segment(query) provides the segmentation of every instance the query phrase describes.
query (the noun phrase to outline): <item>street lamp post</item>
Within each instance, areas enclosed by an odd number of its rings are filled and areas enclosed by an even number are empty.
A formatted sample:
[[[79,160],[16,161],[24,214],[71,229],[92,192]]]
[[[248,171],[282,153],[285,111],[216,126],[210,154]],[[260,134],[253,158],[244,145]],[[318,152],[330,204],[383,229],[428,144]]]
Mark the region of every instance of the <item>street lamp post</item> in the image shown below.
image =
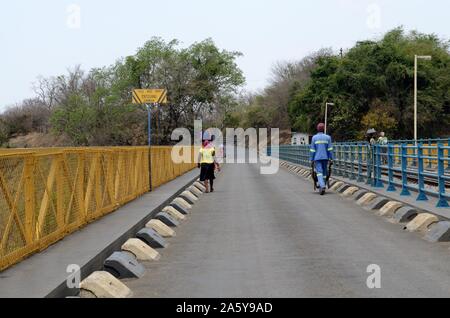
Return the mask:
[[[417,76],[418,63],[418,59],[429,60],[433,59],[432,58],[431,56],[421,56],[415,55],[414,76],[414,139],[417,145],[418,137],[418,122],[417,101],[417,93],[418,89]]]
[[[325,134],[327,134],[327,129],[328,113],[328,106],[334,106],[334,103],[328,103],[327,101],[326,105],[325,114]]]

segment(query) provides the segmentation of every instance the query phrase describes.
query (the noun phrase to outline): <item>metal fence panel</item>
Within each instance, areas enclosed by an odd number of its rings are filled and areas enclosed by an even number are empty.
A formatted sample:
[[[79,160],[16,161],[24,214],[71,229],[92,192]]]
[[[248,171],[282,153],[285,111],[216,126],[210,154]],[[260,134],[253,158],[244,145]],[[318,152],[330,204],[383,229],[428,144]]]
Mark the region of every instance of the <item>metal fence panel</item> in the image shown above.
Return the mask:
[[[43,149],[0,150],[0,271],[34,253],[42,250],[83,226],[113,211],[150,190],[149,165],[149,147],[94,147],[90,148],[65,148]],[[151,147],[152,163],[152,190],[196,167],[194,162],[175,164],[171,159],[172,147]]]
[[[445,208],[449,207],[450,196],[449,192],[450,180],[450,141],[446,139],[434,139],[415,141],[408,140],[392,141],[387,145],[370,145],[366,142],[358,142],[336,143],[334,147],[334,162],[333,171],[335,175],[366,183],[374,187],[383,188],[387,185],[387,191],[393,192],[400,190],[402,196],[410,196],[412,191],[418,192],[417,201],[428,200],[428,195],[438,198],[437,207]],[[309,159],[309,145],[297,146],[284,145],[279,147],[279,159],[306,166],[310,166]],[[271,153],[272,149],[268,147],[267,154]]]

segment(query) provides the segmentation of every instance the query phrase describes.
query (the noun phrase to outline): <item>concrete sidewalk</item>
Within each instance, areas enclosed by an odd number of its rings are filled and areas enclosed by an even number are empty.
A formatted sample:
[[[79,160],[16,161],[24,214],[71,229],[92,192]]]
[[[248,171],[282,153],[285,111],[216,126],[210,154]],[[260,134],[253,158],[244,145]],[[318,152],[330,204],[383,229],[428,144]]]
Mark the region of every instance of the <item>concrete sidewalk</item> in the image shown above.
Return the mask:
[[[194,170],[182,176],[133,201],[114,212],[102,218],[74,233],[45,250],[0,273],[0,298],[22,297],[31,298],[38,297],[55,296],[67,293],[65,286],[67,275],[66,270],[68,265],[77,263],[82,269],[82,278],[102,266],[103,258],[111,249],[121,245],[135,229],[139,230],[151,217],[152,212],[164,206],[170,198],[177,194],[194,180],[198,175],[198,170]]]

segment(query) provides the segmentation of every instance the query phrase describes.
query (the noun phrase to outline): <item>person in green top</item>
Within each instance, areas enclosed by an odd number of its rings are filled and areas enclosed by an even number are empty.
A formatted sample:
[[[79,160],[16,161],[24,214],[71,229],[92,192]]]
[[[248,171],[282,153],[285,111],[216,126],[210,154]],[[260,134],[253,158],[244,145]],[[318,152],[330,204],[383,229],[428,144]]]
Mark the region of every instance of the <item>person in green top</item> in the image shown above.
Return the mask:
[[[378,140],[378,144],[381,145],[387,145],[388,143],[388,138],[386,137],[384,132],[380,132],[380,136]]]
[[[380,149],[382,164],[386,165],[388,161],[387,158],[387,151],[388,139],[385,135],[385,132],[380,132],[380,134],[377,143],[381,146]]]

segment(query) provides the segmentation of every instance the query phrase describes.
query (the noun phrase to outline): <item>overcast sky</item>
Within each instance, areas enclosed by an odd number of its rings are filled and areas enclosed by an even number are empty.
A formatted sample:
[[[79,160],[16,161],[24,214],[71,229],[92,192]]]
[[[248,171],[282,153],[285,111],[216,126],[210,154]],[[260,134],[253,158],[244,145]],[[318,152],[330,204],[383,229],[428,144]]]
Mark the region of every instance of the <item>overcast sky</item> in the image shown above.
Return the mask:
[[[415,29],[427,33],[435,33],[446,39],[450,39],[450,1],[445,0],[243,0],[73,0],[4,0],[0,5],[0,110],[7,106],[33,96],[32,84],[39,75],[50,76],[66,73],[66,69],[81,63],[83,69],[109,65],[120,57],[134,54],[137,48],[153,36],[160,36],[167,40],[178,39],[186,46],[209,37],[221,48],[240,51],[245,55],[237,61],[247,79],[247,90],[257,90],[264,87],[270,74],[270,69],[275,61],[299,59],[312,52],[323,47],[331,47],[336,50],[351,47],[356,41],[378,37],[388,30],[402,25],[408,30]]]

